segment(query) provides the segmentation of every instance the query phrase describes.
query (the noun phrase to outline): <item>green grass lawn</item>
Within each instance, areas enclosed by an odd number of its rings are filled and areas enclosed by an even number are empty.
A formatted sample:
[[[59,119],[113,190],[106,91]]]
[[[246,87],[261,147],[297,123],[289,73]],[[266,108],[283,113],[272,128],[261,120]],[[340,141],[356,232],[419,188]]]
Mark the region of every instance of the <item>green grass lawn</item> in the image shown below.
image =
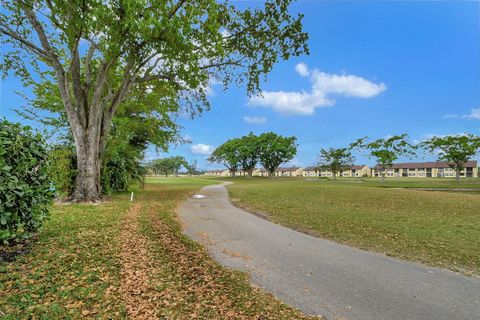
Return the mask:
[[[40,234],[38,241],[32,244],[30,253],[18,257],[15,262],[0,262],[0,319],[118,319],[131,318],[142,319],[143,312],[149,312],[160,319],[308,319],[297,311],[281,303],[272,296],[250,285],[246,274],[225,269],[211,259],[204,248],[191,241],[183,235],[175,211],[177,205],[200,187],[216,181],[194,178],[153,178],[148,180],[145,191],[136,193],[133,204],[129,202],[130,194],[110,196],[106,202],[98,205],[55,205],[52,210],[51,217]]]
[[[480,179],[476,178],[472,178],[462,179],[459,183],[454,179],[447,178],[443,179],[431,178],[386,178],[386,182],[382,182],[379,178],[367,178],[361,179],[349,178],[343,178],[338,180],[339,182],[354,183],[361,183],[367,186],[389,188],[430,188],[453,189],[477,189],[480,193]]]
[[[446,188],[480,188],[478,180],[465,180],[459,183],[450,180],[430,179],[396,179],[381,183],[378,179],[358,180],[292,179],[236,178],[229,188],[230,196],[233,203],[250,211],[260,213],[273,221],[298,230],[360,248],[383,253],[400,258],[473,274],[480,275],[480,193],[425,191],[397,188],[439,187]]]

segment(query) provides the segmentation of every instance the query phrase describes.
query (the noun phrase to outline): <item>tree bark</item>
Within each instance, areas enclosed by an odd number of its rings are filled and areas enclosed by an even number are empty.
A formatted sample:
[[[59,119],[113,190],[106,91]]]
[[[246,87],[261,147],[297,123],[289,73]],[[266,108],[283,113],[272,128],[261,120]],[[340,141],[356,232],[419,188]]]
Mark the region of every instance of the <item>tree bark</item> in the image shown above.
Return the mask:
[[[246,172],[248,173],[248,177],[251,178],[253,175],[253,169],[250,169]]]
[[[74,191],[70,198],[74,202],[96,202],[101,200],[101,190],[100,175],[102,164],[102,160],[100,159],[99,144],[97,138],[97,134],[96,130],[89,130],[86,132],[78,131],[74,134],[77,156],[77,172]]]
[[[461,174],[460,176],[461,172],[460,170],[456,170],[456,180],[458,183],[461,179]]]

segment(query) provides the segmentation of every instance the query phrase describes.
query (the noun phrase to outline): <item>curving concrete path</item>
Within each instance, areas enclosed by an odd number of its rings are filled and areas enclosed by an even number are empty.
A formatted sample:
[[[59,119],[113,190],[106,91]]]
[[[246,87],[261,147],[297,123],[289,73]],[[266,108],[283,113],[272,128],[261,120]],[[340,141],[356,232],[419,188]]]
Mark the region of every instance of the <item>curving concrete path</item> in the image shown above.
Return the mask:
[[[206,195],[204,199],[190,199],[179,208],[179,215],[183,222],[185,233],[206,246],[214,258],[225,266],[249,272],[253,283],[271,292],[280,299],[298,308],[308,314],[362,320],[378,319],[411,320],[447,320],[462,319],[467,320],[480,319],[480,279],[468,277],[449,271],[394,259],[383,255],[360,250],[326,240],[309,236],[267,221],[233,206],[228,202],[228,193],[224,185],[205,186],[199,193]]]

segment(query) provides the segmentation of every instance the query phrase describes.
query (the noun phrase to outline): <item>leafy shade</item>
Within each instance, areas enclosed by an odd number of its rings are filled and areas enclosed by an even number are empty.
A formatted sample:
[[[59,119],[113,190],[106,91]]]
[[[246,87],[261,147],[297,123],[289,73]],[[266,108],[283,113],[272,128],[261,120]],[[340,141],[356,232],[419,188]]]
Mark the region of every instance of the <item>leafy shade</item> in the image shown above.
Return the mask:
[[[297,151],[296,137],[286,137],[270,132],[260,135],[258,139],[259,147],[259,159],[261,164],[267,171],[269,176],[272,177],[280,165],[293,159]]]
[[[19,241],[30,237],[42,224],[47,217],[49,205],[53,197],[53,192],[48,174],[48,156],[42,137],[31,133],[30,128],[11,123],[5,120],[0,122],[0,243],[7,244],[13,241]]]
[[[438,160],[447,162],[451,168],[455,169],[456,175],[456,179],[460,181],[460,174],[463,169],[466,162],[467,162],[479,152],[480,148],[480,137],[470,134],[464,135],[453,135],[442,137],[435,136],[421,143],[420,146],[427,150],[428,152],[438,154]]]
[[[319,165],[323,168],[325,168],[332,172],[334,179],[336,179],[337,174],[341,171],[349,168],[353,165],[354,159],[351,153],[351,148],[339,148],[337,149],[331,148],[329,149],[321,149],[320,154]]]

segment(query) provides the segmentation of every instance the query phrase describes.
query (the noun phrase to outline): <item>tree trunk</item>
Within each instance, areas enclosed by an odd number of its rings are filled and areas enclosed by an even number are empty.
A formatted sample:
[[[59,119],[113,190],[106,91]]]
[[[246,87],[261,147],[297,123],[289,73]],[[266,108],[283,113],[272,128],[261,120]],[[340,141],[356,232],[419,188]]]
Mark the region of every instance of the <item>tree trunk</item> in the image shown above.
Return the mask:
[[[253,169],[250,169],[246,172],[248,172],[248,176],[250,179],[253,175]]]
[[[385,182],[385,174],[386,176],[385,170],[382,170],[381,175],[381,181],[384,182]]]
[[[97,130],[90,130],[84,133],[80,132],[74,133],[77,157],[77,172],[74,191],[70,198],[74,202],[96,202],[100,200],[102,196],[101,189],[100,176],[102,164],[102,159],[100,158],[98,134]]]
[[[275,175],[275,171],[268,171],[267,169],[268,175],[269,178],[273,178]]]
[[[456,170],[456,180],[458,183],[461,179],[461,174],[460,176],[461,172],[460,170]]]
[[[333,177],[335,181],[337,179],[336,174],[337,173],[333,173]]]

